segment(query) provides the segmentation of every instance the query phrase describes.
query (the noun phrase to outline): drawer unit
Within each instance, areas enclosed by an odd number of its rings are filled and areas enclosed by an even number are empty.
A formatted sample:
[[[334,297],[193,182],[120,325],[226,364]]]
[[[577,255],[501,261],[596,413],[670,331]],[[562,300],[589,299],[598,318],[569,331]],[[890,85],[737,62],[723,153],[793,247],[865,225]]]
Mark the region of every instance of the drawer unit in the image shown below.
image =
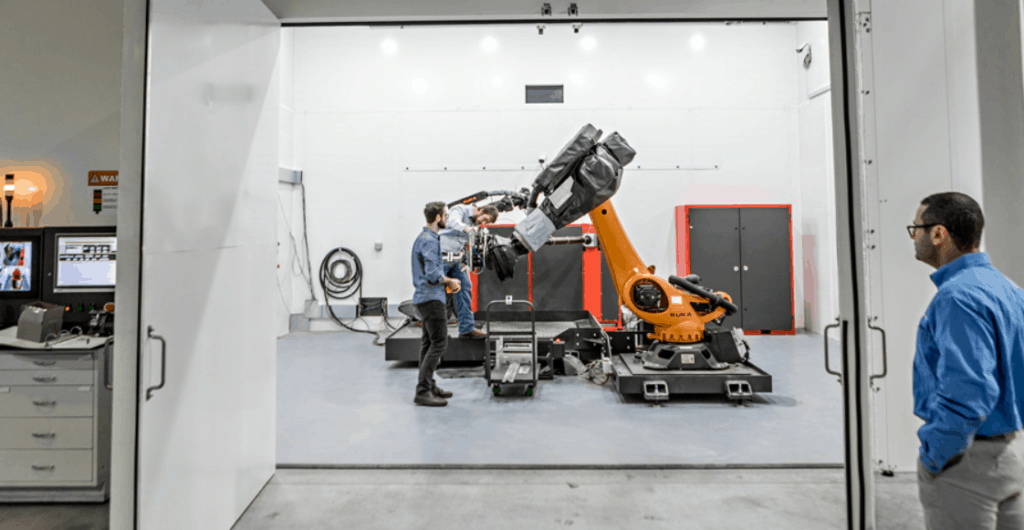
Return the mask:
[[[11,449],[93,449],[93,418],[0,418],[0,450]]]
[[[94,373],[90,370],[48,370],[44,371],[28,370],[5,370],[0,372],[0,387],[13,386],[54,385],[73,385],[84,386],[93,384]]]
[[[87,482],[93,479],[93,451],[87,450],[0,450],[0,482],[11,484],[33,484]]]
[[[8,418],[14,417],[93,417],[94,387],[90,385],[76,386],[41,386],[8,386],[0,387],[0,417]]]
[[[0,353],[0,370],[93,370],[93,357],[89,354],[54,354],[48,353],[44,354],[28,353]]]

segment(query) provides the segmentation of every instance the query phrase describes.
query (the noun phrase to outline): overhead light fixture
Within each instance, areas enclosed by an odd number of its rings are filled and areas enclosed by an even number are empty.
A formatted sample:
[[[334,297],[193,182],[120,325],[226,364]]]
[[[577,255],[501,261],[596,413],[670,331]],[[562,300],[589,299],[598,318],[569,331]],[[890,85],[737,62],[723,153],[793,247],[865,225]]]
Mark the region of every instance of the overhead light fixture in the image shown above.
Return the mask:
[[[389,54],[394,54],[398,51],[398,46],[397,42],[392,39],[385,39],[382,44],[382,49],[385,53]]]
[[[416,93],[421,95],[425,93],[428,89],[428,85],[427,81],[421,78],[413,79],[412,86],[412,90]]]
[[[580,42],[581,47],[585,50],[592,50],[596,48],[596,38],[589,36],[582,38]]]
[[[544,3],[542,6],[541,11],[541,15],[544,16],[550,16],[552,15],[552,11],[551,4],[549,3]]]
[[[488,36],[482,41],[481,46],[485,52],[491,53],[497,50],[499,46],[497,39],[491,36]]]
[[[701,35],[696,35],[690,39],[690,45],[692,49],[697,50],[702,50],[705,46],[706,42],[705,38]]]
[[[578,8],[576,3],[570,3],[569,7],[567,11],[568,16],[578,16],[579,13]]]

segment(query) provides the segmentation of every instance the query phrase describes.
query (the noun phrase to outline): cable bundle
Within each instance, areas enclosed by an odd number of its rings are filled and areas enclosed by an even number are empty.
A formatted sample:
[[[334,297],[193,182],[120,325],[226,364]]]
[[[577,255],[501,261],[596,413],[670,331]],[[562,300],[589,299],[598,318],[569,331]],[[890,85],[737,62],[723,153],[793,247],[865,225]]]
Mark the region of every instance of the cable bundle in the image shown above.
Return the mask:
[[[359,315],[359,302],[357,301],[357,316],[348,324],[342,321],[334,312],[330,303],[331,299],[342,300],[350,298],[357,294],[361,300],[362,284],[362,265],[357,255],[350,249],[343,247],[338,247],[327,253],[320,266],[320,283],[323,290],[329,315],[333,321],[342,327],[350,331],[375,335],[374,344],[380,346],[385,345],[381,340],[382,328],[375,331],[358,329],[350,325],[363,318]],[[387,320],[387,305],[385,301],[380,304],[383,313],[382,320],[382,326],[391,331],[396,331]]]

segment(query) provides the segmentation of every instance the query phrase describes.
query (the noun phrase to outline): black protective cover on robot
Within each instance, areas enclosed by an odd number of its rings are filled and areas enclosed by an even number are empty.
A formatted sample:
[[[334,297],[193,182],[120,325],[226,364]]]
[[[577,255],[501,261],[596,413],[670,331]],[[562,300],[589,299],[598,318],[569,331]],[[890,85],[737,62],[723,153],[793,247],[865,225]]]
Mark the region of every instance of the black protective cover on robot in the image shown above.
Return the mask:
[[[572,174],[573,180],[572,191],[569,199],[558,208],[551,200],[545,200],[540,208],[554,224],[559,229],[575,221],[610,199],[617,191],[621,182],[623,167],[635,158],[635,152],[618,133],[613,133],[584,156]]]
[[[712,310],[718,307],[726,307],[726,316],[730,316],[738,312],[738,307],[734,304],[726,300],[709,289],[693,284],[687,279],[672,275],[668,277],[669,283],[692,294],[703,297],[708,299]]]
[[[540,173],[534,182],[534,191],[540,190],[547,194],[551,192],[575,166],[597,143],[602,132],[591,124],[587,124],[570,140]]]

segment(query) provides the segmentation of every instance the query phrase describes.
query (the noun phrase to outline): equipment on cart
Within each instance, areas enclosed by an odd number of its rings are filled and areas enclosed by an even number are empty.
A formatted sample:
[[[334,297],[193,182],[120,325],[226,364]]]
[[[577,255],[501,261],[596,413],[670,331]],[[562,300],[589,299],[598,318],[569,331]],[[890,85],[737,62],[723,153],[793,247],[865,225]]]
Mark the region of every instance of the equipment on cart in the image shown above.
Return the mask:
[[[600,245],[621,301],[632,314],[653,327],[644,338],[653,342],[628,361],[619,354],[613,361],[618,387],[622,393],[625,381],[637,379],[643,382],[644,397],[654,400],[666,399],[670,393],[724,393],[731,398],[739,400],[750,398],[754,391],[771,391],[771,376],[722,347],[727,342],[738,348],[738,342],[705,332],[705,324],[722,319],[739,311],[728,294],[702,287],[698,276],[670,276],[667,281],[655,275],[655,268],[644,264],[630,242],[610,200],[619,188],[623,174],[623,167],[632,161],[636,152],[617,132],[602,138],[602,132],[588,124],[568,143],[534,181],[527,205],[528,215],[515,228],[511,238],[488,235],[468,252],[486,248],[486,268],[494,270],[502,281],[512,277],[517,259],[547,245],[553,233],[589,213]],[[537,204],[542,193],[545,200]]]
[[[488,345],[488,354],[484,361],[485,379],[495,395],[501,395],[504,388],[511,387],[525,387],[526,396],[531,396],[538,382],[540,368],[538,364],[536,315],[532,302],[521,300],[514,300],[509,295],[504,301],[496,300],[489,303],[486,309],[486,329]],[[517,305],[529,307],[530,327],[529,332],[515,328],[501,327],[500,311],[492,311],[492,307],[499,304],[509,306]]]

